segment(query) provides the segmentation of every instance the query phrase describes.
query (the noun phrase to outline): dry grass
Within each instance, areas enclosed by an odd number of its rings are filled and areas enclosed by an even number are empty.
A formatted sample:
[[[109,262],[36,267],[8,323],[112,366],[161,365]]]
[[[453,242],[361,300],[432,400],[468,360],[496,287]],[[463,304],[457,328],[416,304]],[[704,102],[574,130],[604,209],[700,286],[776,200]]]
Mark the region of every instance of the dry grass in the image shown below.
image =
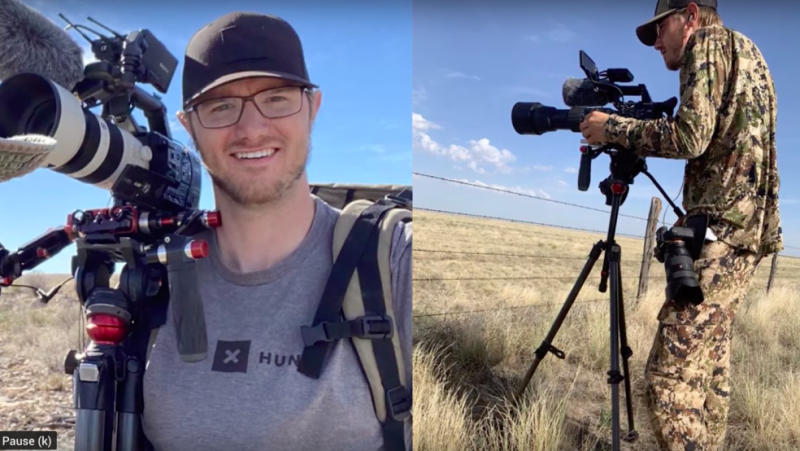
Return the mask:
[[[605,373],[609,368],[609,333],[608,294],[597,291],[602,258],[598,261],[552,344],[567,354],[563,361],[549,353],[539,366],[524,397],[517,405],[512,397],[563,304],[594,243],[605,236],[528,225],[416,211],[414,279],[451,278],[545,277],[549,279],[414,281],[414,391],[414,446],[416,450],[582,450],[610,449],[611,421],[611,396]],[[797,289],[800,281],[800,259],[780,258],[776,284],[768,296],[765,292],[770,260],[765,260],[740,311],[733,340],[732,395],[726,450],[800,450],[800,334],[795,333],[800,320]],[[630,365],[636,428],[641,437],[634,445],[623,443],[623,449],[647,451],[657,449],[643,405],[643,368],[657,327],[656,316],[664,297],[663,267],[653,259],[647,295],[635,302],[643,241],[619,237],[622,248],[622,267],[628,342],[633,351]],[[433,250],[539,255],[562,258],[558,259],[495,255],[474,255],[423,251]],[[619,384],[622,432],[627,430],[623,384]]]
[[[45,305],[38,300],[31,289],[22,287],[14,287],[4,288],[0,297],[0,333],[3,337],[2,346],[3,354],[11,356],[24,356],[32,361],[45,366],[52,376],[45,384],[49,386],[58,385],[53,381],[62,379],[67,389],[71,390],[71,383],[68,375],[64,373],[64,359],[69,349],[77,349],[81,335],[86,335],[82,329],[80,305],[74,293],[74,285],[71,280],[59,290],[58,294]],[[46,291],[70,276],[38,273],[33,273],[20,278],[15,284],[35,286]]]

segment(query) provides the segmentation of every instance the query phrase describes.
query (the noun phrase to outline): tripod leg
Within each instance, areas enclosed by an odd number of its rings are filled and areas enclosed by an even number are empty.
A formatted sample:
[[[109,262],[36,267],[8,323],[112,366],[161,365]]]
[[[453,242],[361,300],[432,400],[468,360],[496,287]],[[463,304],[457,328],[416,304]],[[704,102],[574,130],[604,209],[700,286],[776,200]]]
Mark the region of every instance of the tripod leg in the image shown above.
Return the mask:
[[[74,370],[73,379],[75,397],[76,419],[75,449],[90,451],[104,451],[112,449],[112,439],[114,420],[114,389],[115,385],[114,364],[112,358],[96,348],[90,348],[85,358],[80,362],[80,366]]]
[[[611,276],[616,278],[619,289],[618,298],[618,312],[621,349],[623,373],[623,380],[625,385],[626,401],[626,406],[628,417],[628,434],[622,439],[631,443],[638,438],[638,434],[635,429],[634,420],[634,413],[632,404],[632,400],[629,365],[629,359],[632,355],[632,349],[628,346],[624,305],[624,296],[622,288],[622,282],[621,269],[618,261],[613,266]],[[613,247],[616,249],[615,254],[621,259],[621,249],[616,243]]]
[[[117,403],[118,414],[117,439],[116,451],[141,451],[143,446],[140,442],[141,432],[140,415],[143,409],[142,396],[143,366],[137,358],[129,358],[124,364],[126,368],[124,380],[119,382],[119,387]]]
[[[611,384],[612,398],[612,445],[614,451],[619,451],[620,447],[619,402],[619,389],[618,385],[622,378],[619,371],[619,318],[618,307],[620,303],[621,279],[619,276],[619,263],[620,259],[619,254],[620,250],[619,246],[612,244],[607,255],[609,262],[611,278],[610,305],[610,318],[611,322],[610,333],[610,352],[611,368],[608,374],[608,383]]]
[[[515,395],[518,400],[526,389],[535,371],[548,352],[552,352],[559,358],[564,358],[563,352],[552,346],[552,342],[556,335],[593,267],[600,255],[605,245],[604,241],[599,241],[593,246],[588,259],[581,272],[550,330],[540,346],[535,352],[535,357],[525,376],[522,384]]]

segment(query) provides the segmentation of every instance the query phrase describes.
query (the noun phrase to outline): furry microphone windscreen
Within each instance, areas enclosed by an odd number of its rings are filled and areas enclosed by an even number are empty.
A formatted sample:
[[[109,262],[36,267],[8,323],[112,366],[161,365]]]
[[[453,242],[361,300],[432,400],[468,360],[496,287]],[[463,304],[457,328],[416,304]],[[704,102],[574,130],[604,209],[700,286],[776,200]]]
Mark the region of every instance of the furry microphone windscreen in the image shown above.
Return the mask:
[[[70,91],[83,77],[83,50],[66,32],[38,11],[16,0],[0,0],[0,81],[21,72],[32,72],[49,78]]]

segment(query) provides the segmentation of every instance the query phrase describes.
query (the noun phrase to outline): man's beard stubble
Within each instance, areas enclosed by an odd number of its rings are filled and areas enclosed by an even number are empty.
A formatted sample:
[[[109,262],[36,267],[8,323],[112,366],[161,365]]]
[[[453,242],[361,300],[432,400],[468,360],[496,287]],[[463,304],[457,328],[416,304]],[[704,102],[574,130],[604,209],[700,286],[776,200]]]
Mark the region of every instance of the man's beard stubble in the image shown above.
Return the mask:
[[[192,134],[190,144],[193,149],[198,152],[209,176],[216,187],[238,205],[249,208],[258,207],[274,203],[282,198],[305,174],[311,151],[311,141],[310,136],[307,150],[304,157],[299,164],[293,167],[271,186],[266,187],[258,192],[251,192],[245,187],[237,185],[234,180],[227,180],[216,174],[208,167],[207,159],[194,134]],[[290,149],[284,148],[282,152],[288,152]]]
[[[683,65],[683,61],[685,57],[685,45],[684,41],[686,37],[686,30],[682,28],[681,33],[680,42],[683,43],[680,50],[678,55],[676,55],[676,60],[667,62],[667,66],[668,70],[673,71],[679,71]]]

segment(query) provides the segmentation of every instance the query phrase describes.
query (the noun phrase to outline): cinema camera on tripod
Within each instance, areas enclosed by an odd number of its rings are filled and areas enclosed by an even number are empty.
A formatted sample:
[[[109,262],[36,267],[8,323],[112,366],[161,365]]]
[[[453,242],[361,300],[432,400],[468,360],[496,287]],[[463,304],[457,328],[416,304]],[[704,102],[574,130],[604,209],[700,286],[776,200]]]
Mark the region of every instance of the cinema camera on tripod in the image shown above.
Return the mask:
[[[82,26],[76,26],[59,16],[89,41],[98,61],[85,66],[84,79],[70,91],[49,79],[33,73],[20,73],[0,83],[0,137],[39,134],[55,138],[57,145],[47,158],[46,167],[85,183],[111,190],[113,207],[76,211],[69,215],[65,226],[50,230],[12,252],[0,247],[0,287],[12,286],[13,281],[75,242],[77,253],[72,260],[72,274],[87,323],[86,331],[91,341],[83,352],[69,351],[64,370],[73,376],[76,422],[75,449],[89,451],[138,451],[147,448],[139,420],[143,409],[142,384],[150,331],[166,323],[169,305],[176,333],[178,351],[185,362],[200,362],[207,357],[206,324],[194,266],[195,260],[208,256],[207,242],[192,237],[201,231],[221,225],[219,213],[198,211],[202,173],[197,156],[171,137],[165,107],[157,95],[147,93],[135,84],[147,83],[166,94],[177,64],[177,60],[148,29],[121,35],[90,19],[113,34],[110,38]],[[124,263],[117,288],[108,286],[117,262]],[[131,113],[137,107],[146,117],[150,130],[137,124]],[[81,27],[101,36],[93,41],[80,31]],[[102,105],[101,115],[94,115],[89,108]]]
[[[604,153],[610,157],[610,175],[599,183],[599,188],[611,209],[607,238],[596,243],[591,250],[587,261],[546,337],[535,352],[535,357],[515,397],[521,397],[540,362],[550,352],[563,360],[566,354],[551,344],[600,254],[605,252],[599,291],[606,293],[610,279],[610,368],[607,379],[612,391],[612,446],[614,451],[620,450],[619,397],[619,383],[624,381],[628,419],[628,432],[622,439],[633,443],[638,437],[634,424],[628,360],[633,353],[627,342],[620,264],[622,248],[615,241],[616,228],[620,209],[636,176],[643,173],[654,183],[680,219],[685,216],[647,170],[645,159],[634,152],[615,144],[581,146],[581,160],[578,178],[578,190],[587,191],[590,184],[592,160]],[[517,133],[525,135],[539,135],[558,130],[580,131],[580,124],[589,112],[596,111],[644,120],[672,116],[678,99],[673,97],[664,102],[653,102],[645,85],[621,85],[633,81],[633,74],[627,69],[609,69],[601,72],[585,52],[579,51],[579,65],[587,77],[583,79],[568,79],[563,86],[563,100],[570,109],[559,109],[534,102],[520,102],[513,105],[511,117],[513,127]],[[698,228],[677,228],[660,230],[659,261],[666,263],[668,278],[667,294],[685,296],[693,303],[702,297],[692,265],[692,256],[697,257],[696,247],[703,244],[703,236],[693,231],[706,232],[706,225],[692,224]],[[625,101],[624,96],[641,97],[638,101]],[[623,373],[619,371],[619,357],[621,353]],[[686,242],[693,251],[687,252]],[[612,104],[614,108],[606,108],[606,104]]]

